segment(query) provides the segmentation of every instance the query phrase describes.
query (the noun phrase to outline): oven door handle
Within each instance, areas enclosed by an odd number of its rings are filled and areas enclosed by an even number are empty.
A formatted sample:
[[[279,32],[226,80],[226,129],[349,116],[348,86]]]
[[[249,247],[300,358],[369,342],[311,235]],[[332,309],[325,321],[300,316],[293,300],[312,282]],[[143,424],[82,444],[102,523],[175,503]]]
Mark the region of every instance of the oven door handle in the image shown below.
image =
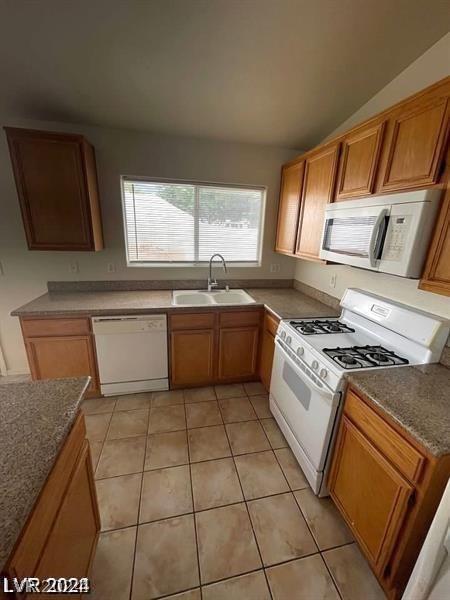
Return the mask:
[[[304,363],[300,362],[299,364],[294,361],[289,355],[278,338],[275,338],[275,343],[277,347],[282,354],[283,359],[287,361],[296,371],[300,377],[304,380],[316,391],[320,394],[324,396],[333,396],[333,391],[327,386],[323,382],[322,386],[318,386],[311,378],[306,371],[302,370],[302,366]],[[305,364],[305,369],[311,370]]]

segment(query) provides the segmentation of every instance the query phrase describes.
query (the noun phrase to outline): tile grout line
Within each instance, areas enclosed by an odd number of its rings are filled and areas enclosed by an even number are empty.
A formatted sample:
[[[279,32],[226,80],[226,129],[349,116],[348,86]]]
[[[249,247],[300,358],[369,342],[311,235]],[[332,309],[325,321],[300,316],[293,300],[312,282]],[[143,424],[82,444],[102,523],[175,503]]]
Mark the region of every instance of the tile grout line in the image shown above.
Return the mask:
[[[139,531],[142,496],[144,481],[144,470],[146,457],[150,423],[151,407],[153,397],[153,393],[151,393],[149,405],[148,415],[147,430],[145,438],[144,450],[143,463],[142,461],[141,482],[138,507],[136,530],[132,565],[131,572],[131,579],[130,584],[129,599],[131,600],[133,591],[135,569],[136,563],[136,558],[138,535]]]
[[[234,456],[226,427],[224,427],[227,438],[231,451],[231,455],[240,486],[243,499],[249,521],[253,535],[260,560],[261,564],[261,568],[263,572],[269,594],[273,600],[273,597],[266,572],[262,555],[258,542],[257,538],[251,518],[247,502],[239,473]]]
[[[203,599],[200,565],[199,546],[198,542],[197,529],[197,524],[193,490],[192,475],[191,460],[190,454],[188,429],[186,429],[186,441],[188,457],[188,461],[190,484],[191,495],[193,515],[193,522],[195,539],[197,560],[197,568],[199,585],[200,593],[200,599]],[[184,409],[185,415],[186,425],[187,427],[187,417],[186,402],[184,404]],[[183,396],[184,402],[185,400],[185,394],[183,390]],[[215,395],[215,389],[214,392]]]

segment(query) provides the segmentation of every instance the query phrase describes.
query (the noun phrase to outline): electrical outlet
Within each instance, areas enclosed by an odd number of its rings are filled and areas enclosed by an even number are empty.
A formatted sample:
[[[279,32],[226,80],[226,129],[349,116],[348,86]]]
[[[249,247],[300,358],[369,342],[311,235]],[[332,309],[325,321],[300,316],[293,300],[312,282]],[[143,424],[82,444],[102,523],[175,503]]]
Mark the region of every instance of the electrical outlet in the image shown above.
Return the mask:
[[[69,264],[69,269],[70,273],[74,274],[79,272],[79,266],[77,261],[71,261]]]
[[[330,288],[335,288],[336,286],[337,275],[334,273],[333,275],[332,273],[329,284]]]
[[[116,267],[115,263],[108,263],[107,266],[107,272],[110,273],[115,273],[116,271]]]
[[[270,272],[275,273],[280,271],[280,264],[276,263],[272,263],[274,264],[270,264]]]

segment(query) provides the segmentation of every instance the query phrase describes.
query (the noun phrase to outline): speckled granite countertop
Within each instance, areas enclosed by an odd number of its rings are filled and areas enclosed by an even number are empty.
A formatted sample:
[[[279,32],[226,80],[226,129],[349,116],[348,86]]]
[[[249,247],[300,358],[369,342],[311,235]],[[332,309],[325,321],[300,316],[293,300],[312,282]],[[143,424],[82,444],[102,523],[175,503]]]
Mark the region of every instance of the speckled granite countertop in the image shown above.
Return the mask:
[[[434,455],[439,456],[450,453],[450,369],[441,364],[426,365],[394,368],[355,373],[347,376],[348,381],[363,393],[370,400],[384,411],[396,422],[407,431],[420,443]]]
[[[133,291],[53,292],[42,295],[12,312],[12,316],[45,316],[74,314],[81,315],[90,315],[141,314],[159,311],[168,311],[217,310],[228,305],[214,306],[181,307],[171,305],[172,294],[170,290],[136,290]],[[253,297],[257,305],[264,305],[281,318],[298,318],[330,316],[338,314],[336,310],[309,296],[292,288],[282,288],[280,289],[249,289],[245,290]],[[256,305],[240,305],[245,307]]]
[[[340,311],[333,308],[303,293],[292,288],[282,289],[245,289],[256,302],[264,305],[280,318],[297,318],[320,317],[328,317],[340,315]]]
[[[84,392],[89,382],[89,377],[80,377],[46,381],[11,383],[0,386],[0,570],[4,566],[39,494],[73,423]]]

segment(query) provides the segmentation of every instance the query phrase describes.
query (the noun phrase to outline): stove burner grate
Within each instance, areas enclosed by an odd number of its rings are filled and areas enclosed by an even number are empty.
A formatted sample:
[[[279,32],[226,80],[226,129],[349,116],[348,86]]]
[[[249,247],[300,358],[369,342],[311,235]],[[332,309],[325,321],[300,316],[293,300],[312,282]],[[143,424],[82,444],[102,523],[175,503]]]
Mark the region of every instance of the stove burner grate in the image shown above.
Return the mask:
[[[343,333],[353,333],[355,330],[341,321],[324,319],[325,320],[301,321],[290,321],[290,325],[300,333],[305,335]]]
[[[340,366],[346,369],[352,369],[378,367],[383,367],[409,364],[409,361],[399,356],[392,351],[388,350],[381,346],[355,346],[343,348],[324,348],[322,351]]]

